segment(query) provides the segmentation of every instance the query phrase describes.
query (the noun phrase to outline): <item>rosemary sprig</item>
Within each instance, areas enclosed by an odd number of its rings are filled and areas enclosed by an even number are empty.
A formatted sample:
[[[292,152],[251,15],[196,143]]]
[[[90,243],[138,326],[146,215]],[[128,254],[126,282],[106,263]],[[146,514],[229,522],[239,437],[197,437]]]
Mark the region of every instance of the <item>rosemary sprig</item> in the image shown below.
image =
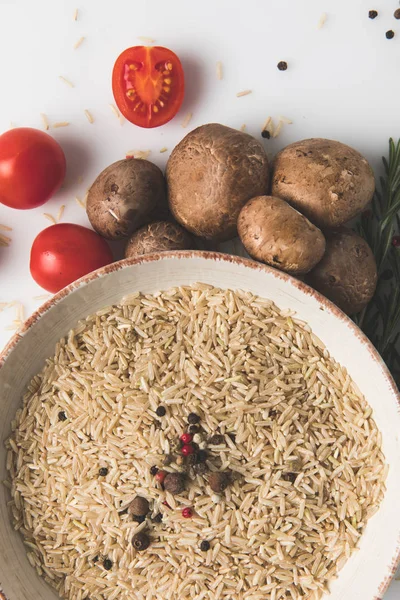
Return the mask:
[[[372,204],[371,210],[364,211],[358,224],[358,230],[371,247],[377,263],[378,279],[375,295],[367,307],[353,319],[370,339],[381,354],[398,383],[400,383],[400,236],[394,234],[399,230],[400,222],[400,139],[396,145],[392,138],[389,141],[389,154],[388,159],[383,157],[384,175],[380,179],[380,190],[376,190]]]

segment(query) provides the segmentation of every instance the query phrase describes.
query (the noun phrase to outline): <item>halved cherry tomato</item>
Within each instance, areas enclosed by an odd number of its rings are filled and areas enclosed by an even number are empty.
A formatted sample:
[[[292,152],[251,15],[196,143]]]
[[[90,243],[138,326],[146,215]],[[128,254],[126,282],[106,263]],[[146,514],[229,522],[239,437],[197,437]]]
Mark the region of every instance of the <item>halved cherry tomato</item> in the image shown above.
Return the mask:
[[[81,277],[113,261],[112,253],[106,241],[93,231],[85,227],[74,224],[63,223],[48,227],[38,234],[32,245],[30,261],[30,269],[33,279],[46,290],[54,293]]]
[[[184,95],[184,72],[180,61],[174,52],[166,48],[157,46],[152,47],[137,46],[127,49],[119,56],[115,63],[112,78],[113,93],[119,109],[126,119],[139,126],[149,128],[160,126],[171,120],[177,113],[182,103]]]
[[[57,192],[64,180],[66,169],[66,160],[62,149],[58,142],[49,135],[37,129],[22,127],[9,130],[0,136],[0,202],[10,207],[18,209],[29,209],[37,207],[43,204]]]

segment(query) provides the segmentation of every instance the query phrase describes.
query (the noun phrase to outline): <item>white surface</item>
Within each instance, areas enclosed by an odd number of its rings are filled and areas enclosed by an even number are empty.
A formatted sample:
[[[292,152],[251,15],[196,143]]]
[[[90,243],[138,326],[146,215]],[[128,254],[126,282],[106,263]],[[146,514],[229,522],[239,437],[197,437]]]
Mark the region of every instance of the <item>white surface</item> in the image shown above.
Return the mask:
[[[378,362],[371,358],[370,349],[354,333],[354,328],[319,303],[318,299],[305,293],[298,288],[294,280],[285,281],[275,270],[259,266],[255,268],[234,264],[221,258],[216,260],[197,257],[169,258],[164,255],[162,260],[129,265],[97,278],[87,285],[83,284],[54,306],[24,335],[0,370],[0,388],[3,392],[0,407],[0,481],[5,478],[5,450],[3,442],[9,433],[9,424],[19,404],[19,397],[32,377],[51,353],[59,337],[66,334],[77,321],[104,306],[118,302],[124,295],[140,290],[147,293],[177,285],[186,285],[198,280],[225,288],[237,287],[271,299],[280,307],[296,311],[297,315],[308,323],[336,358],[343,363],[373,409],[375,418],[382,435],[383,450],[390,468],[386,484],[387,490],[379,511],[369,522],[358,549],[346,564],[337,580],[332,583],[330,600],[376,600],[378,588],[388,573],[400,535],[400,514],[398,510],[398,499],[400,495],[400,414],[395,395]],[[28,600],[35,598],[55,600],[54,596],[27,565],[20,536],[12,528],[6,510],[5,488],[0,485],[0,580],[9,599]]]
[[[210,121],[218,121],[237,128],[246,123],[248,131],[258,137],[265,117],[283,115],[293,120],[293,125],[285,125],[278,139],[263,142],[271,154],[284,145],[301,138],[317,136],[336,138],[357,148],[376,166],[387,149],[387,137],[399,135],[400,121],[398,106],[400,83],[398,68],[400,53],[400,23],[391,16],[399,3],[386,0],[334,0],[310,0],[303,2],[292,0],[204,0],[198,2],[183,0],[117,0],[113,2],[94,0],[39,0],[0,0],[0,53],[1,59],[0,133],[11,125],[42,127],[40,112],[46,113],[50,122],[70,120],[70,127],[49,131],[63,146],[67,156],[68,172],[64,189],[44,207],[23,212],[0,206],[0,222],[13,227],[11,247],[0,249],[0,302],[15,300],[23,302],[26,316],[41,303],[33,297],[44,293],[29,277],[29,253],[32,241],[40,230],[50,224],[42,215],[46,211],[56,216],[61,205],[66,205],[63,221],[87,224],[85,212],[74,201],[75,196],[84,197],[86,189],[103,167],[136,149],[152,149],[150,159],[162,167],[169,153],[159,154],[160,147],[172,148],[185,133],[180,124],[188,111],[194,114],[188,129]],[[160,129],[142,130],[126,122],[121,126],[107,104],[114,102],[109,79],[114,61],[123,48],[141,43],[137,36],[150,36],[160,45],[170,47],[181,56],[186,75],[186,97],[180,113],[174,121]],[[0,313],[0,348],[7,340],[11,332],[6,329],[14,319],[14,308]],[[223,64],[224,78],[219,82],[216,77],[216,63],[219,59]],[[87,107],[93,114],[96,122],[91,126],[82,113]],[[285,73],[275,68],[278,60],[287,60],[289,67]],[[399,581],[386,598],[392,600],[400,596]],[[68,78],[76,85],[72,90],[59,80],[59,74]],[[379,10],[379,17],[372,21],[367,17],[370,8]],[[236,99],[236,92],[251,88],[251,95]],[[398,33],[392,41],[384,38],[388,28]],[[326,24],[319,30],[317,26],[323,12],[327,14]],[[72,46],[82,35],[86,39],[76,51]],[[72,19],[76,6],[79,10],[78,21]]]

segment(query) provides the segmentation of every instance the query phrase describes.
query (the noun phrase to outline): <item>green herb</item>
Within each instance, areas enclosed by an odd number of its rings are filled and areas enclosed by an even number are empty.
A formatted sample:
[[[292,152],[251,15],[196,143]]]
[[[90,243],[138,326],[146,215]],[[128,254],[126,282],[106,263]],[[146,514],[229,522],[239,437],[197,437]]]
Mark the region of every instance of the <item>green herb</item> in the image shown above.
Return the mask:
[[[369,244],[374,254],[377,263],[378,279],[375,295],[365,309],[354,320],[370,339],[382,356],[398,383],[400,383],[400,349],[398,343],[400,339],[400,236],[394,234],[400,229],[400,140],[395,144],[392,138],[389,143],[389,159],[383,158],[384,174],[380,179],[380,190],[376,190],[371,209],[364,212],[358,225],[359,232]]]

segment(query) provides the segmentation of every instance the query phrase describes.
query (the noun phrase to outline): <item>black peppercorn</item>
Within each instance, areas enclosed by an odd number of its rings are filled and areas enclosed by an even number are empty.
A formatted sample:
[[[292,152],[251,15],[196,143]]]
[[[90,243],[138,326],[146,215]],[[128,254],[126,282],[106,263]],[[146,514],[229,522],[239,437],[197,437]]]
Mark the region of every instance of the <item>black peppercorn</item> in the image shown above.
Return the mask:
[[[199,450],[197,454],[197,460],[196,462],[200,463],[204,463],[207,459],[208,455],[206,450],[202,449],[203,450]]]
[[[156,414],[158,417],[162,417],[166,415],[166,410],[164,406],[158,406],[156,410]]]
[[[107,571],[111,570],[113,564],[111,560],[107,558],[103,561],[103,565],[104,569],[109,570]]]
[[[195,465],[198,461],[198,456],[196,453],[192,453],[194,454],[189,455],[186,460],[188,465],[191,466]]]
[[[200,550],[204,552],[208,551],[210,549],[210,545],[209,541],[205,540],[203,540],[200,545]]]
[[[194,424],[195,425],[189,425],[188,430],[189,433],[192,434],[198,433],[200,429],[199,426]]]
[[[297,477],[297,474],[292,472],[287,472],[289,473],[283,473],[282,475],[282,479],[285,481],[292,483],[294,483]]]
[[[219,434],[214,434],[213,436],[209,438],[208,443],[211,445],[220,445],[224,443],[225,439],[223,435]]]
[[[386,33],[386,37],[387,39],[391,39],[394,38],[395,34],[393,30],[388,30]]]
[[[63,422],[64,421],[68,420],[67,419],[66,413],[64,411],[60,411],[58,414],[58,420]]]
[[[266,139],[270,139],[271,135],[269,131],[268,130],[264,130],[261,132],[261,136]]]
[[[394,14],[394,18],[396,19],[400,19],[400,8],[399,8],[395,10]]]
[[[149,547],[150,543],[150,540],[147,534],[143,532],[138,532],[140,533],[135,534],[132,539],[132,544],[135,549],[139,551],[141,551],[145,550]]]
[[[226,472],[215,472],[210,475],[208,482],[212,490],[216,493],[220,493],[224,491],[228,486],[230,482],[230,474]]]
[[[194,472],[199,475],[204,475],[207,471],[207,467],[206,463],[202,462],[204,463],[196,463],[193,467]]]
[[[200,416],[195,413],[191,412],[188,416],[188,422],[191,426],[192,425],[199,423],[200,419]]]
[[[284,71],[287,70],[288,66],[287,62],[285,61],[279,61],[277,65],[277,67],[280,71]]]
[[[368,15],[370,19],[374,19],[378,16],[378,12],[375,10],[370,10],[368,14]]]
[[[153,465],[150,469],[150,474],[153,476],[157,474],[158,470],[159,470],[157,466]]]
[[[104,467],[103,467],[99,469],[99,475],[103,477],[105,477],[108,473],[108,468]]]
[[[139,524],[143,522],[144,522],[146,517],[142,515],[133,515],[132,518],[133,521],[139,523]]]
[[[157,523],[161,523],[163,519],[163,517],[162,513],[158,513],[153,519],[153,522]]]

